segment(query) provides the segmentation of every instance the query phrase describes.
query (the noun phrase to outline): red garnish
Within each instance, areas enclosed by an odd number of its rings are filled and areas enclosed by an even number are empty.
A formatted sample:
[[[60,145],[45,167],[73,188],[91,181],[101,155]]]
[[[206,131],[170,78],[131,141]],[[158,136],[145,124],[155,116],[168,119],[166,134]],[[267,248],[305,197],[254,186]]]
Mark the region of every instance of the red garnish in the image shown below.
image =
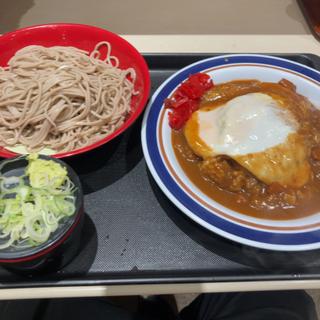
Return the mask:
[[[169,120],[169,124],[171,128],[175,129],[179,129],[183,127],[183,126],[190,117],[192,113],[192,110],[188,107],[190,106],[185,106],[184,104],[179,107],[174,109],[168,113]]]
[[[208,90],[213,87],[213,82],[209,75],[202,73],[197,73],[192,75],[184,82],[178,87],[171,98],[165,100],[165,107],[172,110],[168,113],[170,127],[177,130],[182,128],[187,121],[191,116],[193,112],[197,110],[199,106],[200,99],[204,93]]]

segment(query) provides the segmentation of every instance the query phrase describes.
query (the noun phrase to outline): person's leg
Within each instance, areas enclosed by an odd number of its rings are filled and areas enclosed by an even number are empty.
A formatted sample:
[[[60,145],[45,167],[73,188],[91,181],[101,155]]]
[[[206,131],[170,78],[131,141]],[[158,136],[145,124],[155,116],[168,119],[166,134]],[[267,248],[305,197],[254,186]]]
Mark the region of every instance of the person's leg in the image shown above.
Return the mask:
[[[39,310],[39,306],[41,305],[41,300],[13,300],[15,301],[7,300],[3,300],[5,301],[0,301],[0,319],[7,320],[20,320],[22,319],[27,320],[32,319],[36,319],[38,310]],[[37,318],[40,319],[42,318]]]
[[[30,320],[71,320],[69,319],[86,320],[90,319],[99,320],[161,320],[175,320],[176,318],[174,310],[168,302],[160,296],[155,296],[148,299],[140,297],[127,297],[124,302],[120,297],[118,299],[98,298],[78,298],[56,299],[6,301],[0,301],[0,319],[21,320],[19,319]]]
[[[69,320],[71,319],[84,320],[92,319],[97,320],[115,319],[124,320],[134,320],[133,313],[108,301],[106,298],[73,298],[71,299],[51,299],[47,301],[47,305],[42,320]]]
[[[197,298],[188,306],[181,311],[180,316],[182,320],[251,320],[314,320],[318,319],[316,313],[314,304],[311,298],[303,291],[278,291],[276,292],[261,292],[239,293],[207,294],[201,295]]]
[[[0,319],[21,320],[21,319],[28,320],[71,320],[69,319],[86,320],[90,319],[99,320],[113,319],[126,320],[133,320],[134,318],[132,313],[120,307],[118,307],[110,303],[105,299],[89,298],[83,298],[75,299],[72,298],[68,299],[52,299],[34,300],[0,301]]]

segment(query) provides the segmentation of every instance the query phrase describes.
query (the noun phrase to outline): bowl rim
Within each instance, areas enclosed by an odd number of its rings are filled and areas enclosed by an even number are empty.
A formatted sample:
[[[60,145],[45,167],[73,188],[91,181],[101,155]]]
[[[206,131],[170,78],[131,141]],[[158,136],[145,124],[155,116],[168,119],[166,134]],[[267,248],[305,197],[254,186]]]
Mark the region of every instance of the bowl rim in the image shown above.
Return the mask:
[[[73,169],[73,168],[63,161],[59,159],[44,155],[39,155],[39,157],[45,159],[52,160],[59,163],[64,166],[67,170],[69,176],[72,176],[72,181],[78,189],[78,196],[76,200],[77,205],[76,207],[76,211],[72,217],[72,222],[66,230],[62,231],[60,236],[57,236],[57,238],[50,242],[50,238],[46,241],[40,245],[33,248],[34,252],[33,251],[30,255],[27,251],[19,253],[19,257],[15,257],[13,252],[12,257],[6,258],[1,257],[1,249],[0,252],[0,263],[5,264],[10,264],[14,263],[31,261],[41,257],[49,253],[62,244],[66,240],[67,240],[81,220],[82,216],[84,216],[84,211],[83,206],[84,198],[82,186],[79,177]],[[9,159],[4,159],[1,163],[8,161],[23,160],[27,157],[27,155],[23,155],[18,157]]]
[[[141,53],[130,43],[125,39],[117,34],[105,29],[91,25],[75,23],[70,23],[59,22],[55,23],[39,24],[17,29],[0,35],[0,41],[6,40],[6,38],[10,38],[18,33],[46,28],[80,28],[90,29],[93,31],[102,31],[109,36],[113,37],[127,46],[134,55],[135,60],[138,62],[143,78],[143,95],[141,100],[134,112],[130,113],[128,117],[122,125],[112,133],[101,139],[87,146],[67,152],[52,154],[51,157],[56,158],[64,158],[79,155],[100,147],[118,136],[128,129],[140,116],[145,108],[150,95],[151,85],[151,81],[149,69],[147,64]],[[0,150],[0,157],[6,158],[10,158],[21,155],[2,147]]]

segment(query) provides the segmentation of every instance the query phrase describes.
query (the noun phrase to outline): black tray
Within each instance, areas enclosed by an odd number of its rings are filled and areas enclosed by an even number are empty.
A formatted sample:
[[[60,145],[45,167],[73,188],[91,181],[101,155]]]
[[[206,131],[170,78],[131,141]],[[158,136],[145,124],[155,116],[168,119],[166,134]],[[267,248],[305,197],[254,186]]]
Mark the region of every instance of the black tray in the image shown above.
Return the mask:
[[[85,208],[86,214],[80,254],[67,266],[58,272],[34,276],[21,276],[0,268],[0,288],[78,285],[151,283],[204,282],[303,279],[320,279],[320,250],[296,253],[288,253],[260,250],[234,243],[207,231],[190,220],[169,201],[156,185],[147,168],[143,157],[140,140],[141,118],[127,132],[108,144],[87,154],[66,160],[79,175],[82,181],[85,194]],[[184,66],[201,59],[211,56],[213,54],[167,54],[159,55],[144,55],[151,69],[152,85],[152,92],[171,74]],[[320,70],[320,58],[313,55],[281,55],[281,56]]]

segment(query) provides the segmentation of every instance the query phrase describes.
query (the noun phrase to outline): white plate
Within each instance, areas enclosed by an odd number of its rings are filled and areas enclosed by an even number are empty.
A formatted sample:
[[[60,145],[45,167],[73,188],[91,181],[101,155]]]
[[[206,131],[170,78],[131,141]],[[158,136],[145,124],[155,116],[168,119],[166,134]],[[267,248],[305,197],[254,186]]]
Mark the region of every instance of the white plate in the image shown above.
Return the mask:
[[[175,156],[171,142],[171,132],[163,103],[189,75],[199,72],[204,72],[212,76],[215,83],[219,83],[239,79],[256,79],[262,81],[277,82],[284,78],[294,83],[297,88],[297,92],[307,97],[315,106],[320,107],[320,72],[300,64],[276,57],[257,55],[227,55],[211,58],[197,62],[177,72],[164,82],[154,94],[147,108],[144,118],[142,129],[142,143],[144,155],[148,166],[156,182],[170,200],[183,212],[196,222],[208,229],[224,237],[244,244],[266,249],[289,251],[307,250],[320,248],[320,212],[305,218],[282,221],[259,219],[244,215],[229,209],[208,197],[191,182],[180,166]]]

